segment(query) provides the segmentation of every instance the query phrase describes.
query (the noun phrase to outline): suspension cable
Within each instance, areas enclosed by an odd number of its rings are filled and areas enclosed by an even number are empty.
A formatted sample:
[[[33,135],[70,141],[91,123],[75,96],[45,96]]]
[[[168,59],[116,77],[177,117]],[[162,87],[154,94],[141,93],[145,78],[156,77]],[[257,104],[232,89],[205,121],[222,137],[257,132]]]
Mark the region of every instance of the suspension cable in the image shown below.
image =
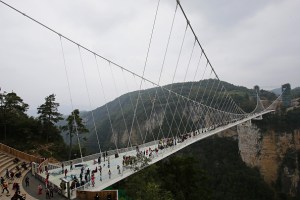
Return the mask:
[[[46,25],[33,18],[10,5],[0,0],[0,2],[13,10],[21,14],[27,18],[45,28],[63,38],[85,50],[106,61],[117,67],[118,67],[129,73],[133,74],[138,77],[154,85],[170,92],[174,94],[174,95],[178,95],[178,94],[164,87],[157,84],[150,80],[145,78],[143,75],[139,75],[118,64],[107,58],[106,58],[84,46],[64,35],[58,32]],[[187,19],[188,23],[188,24],[194,35],[194,31],[191,27],[191,25],[189,21]],[[178,0],[177,1],[178,6],[179,4],[180,9],[182,9],[182,7]],[[206,58],[208,58],[207,57],[202,47],[200,47],[202,50]],[[195,36],[197,43],[200,44],[198,38]],[[182,98],[186,100],[191,100],[184,97],[182,95]],[[239,110],[243,113],[245,113],[240,107]],[[208,63],[211,67],[211,63],[209,62]],[[198,103],[200,105],[201,103],[196,102],[194,103]],[[219,79],[217,75],[216,73],[217,78]],[[185,12],[184,15],[186,17]]]
[[[201,51],[198,62],[197,61],[196,73],[195,71],[193,79],[190,90],[188,94],[188,98],[190,99],[191,97],[189,96],[191,96],[194,85],[196,78],[196,77],[198,73],[199,68],[201,59],[203,54],[203,52]],[[192,113],[188,116],[187,122],[190,120]],[[187,124],[184,129],[184,134],[187,130]],[[194,122],[193,119],[192,119],[194,126],[197,127]],[[194,105],[193,106],[194,108]]]
[[[74,112],[74,105],[73,103],[71,91],[69,78],[68,73],[66,61],[65,56],[62,40],[61,36],[58,38],[60,39],[60,43],[61,47],[63,60],[64,66],[67,82],[68,89],[69,93],[70,103],[71,103],[72,111],[71,113],[73,116],[74,121],[75,125],[75,129],[77,137],[80,153],[81,159],[83,163],[83,158],[82,154],[81,145],[80,141],[79,136],[76,120]],[[70,132],[69,134],[71,135],[72,133]],[[70,148],[72,148],[71,146]]]
[[[125,131],[129,132],[128,131],[128,130],[125,118],[123,109],[120,99],[121,95],[117,94],[119,93],[118,90],[116,83],[116,82],[113,71],[112,72],[112,68],[110,64],[111,63],[108,63],[110,68],[110,71],[112,75],[113,83],[114,81],[114,86],[116,93],[118,97],[117,100],[120,107],[121,113],[123,120],[125,128]]]
[[[168,37],[166,48],[164,54],[163,61],[162,63],[160,72],[158,81],[158,85],[160,85],[160,81],[161,81],[162,74],[164,67],[167,54],[169,47],[169,45],[171,37],[173,30],[175,19],[178,7],[178,4],[176,4],[175,10],[173,16],[171,25]],[[156,89],[154,98],[156,98],[157,94],[157,87]],[[163,136],[164,138],[164,135],[162,132]]]
[[[180,93],[178,94],[182,95],[183,88],[185,80],[186,80],[187,74],[190,67],[191,60],[193,56],[194,51],[196,42],[196,40],[194,40],[194,41],[191,53],[190,54],[187,66],[185,73],[185,74],[183,82],[181,86]],[[180,99],[178,98],[175,109],[175,115],[178,107],[178,104],[180,104]],[[180,131],[180,127],[182,120],[182,119],[184,116],[182,115],[179,125],[179,129]],[[172,126],[174,119],[174,115],[171,123],[171,127]],[[178,135],[177,133],[176,136]],[[180,117],[180,114],[179,115]]]
[[[102,81],[100,72],[98,63],[96,54],[94,54],[97,70],[101,88],[102,88],[102,92],[105,103],[105,106],[107,113],[110,125],[113,136],[113,137],[118,154],[119,153],[117,141],[116,136],[116,134],[113,127],[112,123],[111,116],[108,106],[108,102],[106,98],[105,92],[104,91],[104,87]]]
[[[78,48],[78,49],[80,57],[81,65],[83,73],[85,85],[86,89],[89,102],[89,106],[91,111],[92,118],[94,129],[95,132],[98,145],[100,154],[101,154],[101,148],[98,136],[98,134],[95,121],[94,115],[92,107],[90,95],[87,84],[86,73],[84,69],[84,66],[82,56],[79,45]]]
[[[129,137],[131,137],[133,127],[136,116],[137,108],[139,101],[140,96],[140,92],[141,90],[144,77],[145,70],[147,65],[148,59],[149,54],[152,42],[152,39],[154,31],[157,18],[158,11],[160,3],[160,0],[158,0],[157,6],[156,8],[155,15],[152,27],[151,34],[149,41],[149,43],[148,47],[145,61],[143,69],[143,72],[141,78],[142,78],[140,84],[138,95],[138,96],[135,107],[134,112],[133,120],[131,125]],[[128,143],[129,145],[129,140]]]
[[[128,92],[130,103],[133,111],[134,107],[134,105],[132,99],[132,94],[131,96],[127,81],[124,74],[124,71],[122,70],[124,81]],[[139,132],[140,132],[141,138],[142,138],[140,125],[137,119],[137,124]],[[130,144],[132,148],[132,144],[130,140]],[[133,76],[134,78],[134,75]],[[128,146],[127,147],[128,149]]]
[[[182,51],[184,43],[186,36],[188,26],[186,24],[186,26],[183,37],[180,48],[178,57],[177,58],[175,69],[174,74],[173,72],[172,82],[170,86],[170,90],[172,90],[174,81],[175,80],[175,76],[178,68],[180,58],[181,58]],[[165,118],[167,109],[167,105],[170,109],[169,103],[169,101],[171,94],[171,92],[168,92],[168,96],[166,101],[166,105],[163,112],[163,119]],[[173,114],[172,110],[171,113],[172,117],[174,117],[175,113]],[[168,119],[166,119],[168,123],[169,126],[169,124]],[[161,130],[161,125],[160,128]],[[155,94],[157,94],[156,92]],[[179,128],[178,126],[177,128]],[[169,127],[170,129],[170,126]]]

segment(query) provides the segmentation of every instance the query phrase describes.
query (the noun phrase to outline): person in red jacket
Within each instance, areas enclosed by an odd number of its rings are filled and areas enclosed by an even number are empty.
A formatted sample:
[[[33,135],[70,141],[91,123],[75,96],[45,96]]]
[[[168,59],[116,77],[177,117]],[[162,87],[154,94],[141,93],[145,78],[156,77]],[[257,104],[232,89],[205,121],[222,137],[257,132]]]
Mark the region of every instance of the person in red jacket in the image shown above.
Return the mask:
[[[43,188],[41,184],[39,184],[37,190],[38,188],[38,195],[41,195],[42,193]]]
[[[8,195],[9,192],[8,187],[8,186],[7,182],[4,181],[2,185],[3,189],[2,192],[3,194],[5,189],[6,190]]]

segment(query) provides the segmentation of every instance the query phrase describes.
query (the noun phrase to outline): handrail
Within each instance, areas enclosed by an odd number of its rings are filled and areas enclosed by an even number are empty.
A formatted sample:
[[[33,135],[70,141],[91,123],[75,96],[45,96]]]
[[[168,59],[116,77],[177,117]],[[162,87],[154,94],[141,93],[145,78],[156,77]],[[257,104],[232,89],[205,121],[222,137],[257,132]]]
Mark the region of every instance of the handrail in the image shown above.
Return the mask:
[[[43,159],[26,153],[18,150],[2,143],[0,143],[0,151],[7,153],[11,155],[22,159],[30,162],[34,162],[39,163],[43,162]]]

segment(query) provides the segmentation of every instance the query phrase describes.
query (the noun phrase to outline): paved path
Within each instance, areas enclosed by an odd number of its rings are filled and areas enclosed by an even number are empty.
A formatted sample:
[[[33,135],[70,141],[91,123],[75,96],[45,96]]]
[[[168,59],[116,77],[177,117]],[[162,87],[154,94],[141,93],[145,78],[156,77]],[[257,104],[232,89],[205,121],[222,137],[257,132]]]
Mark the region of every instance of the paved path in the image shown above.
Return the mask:
[[[40,181],[33,176],[32,176],[31,172],[29,172],[24,176],[26,177],[27,176],[29,177],[29,181],[30,183],[29,187],[26,187],[25,184],[25,178],[23,180],[22,185],[24,189],[31,197],[32,198],[26,198],[26,200],[36,200],[36,199],[40,200],[44,200],[46,199],[45,188],[45,184]],[[65,200],[67,199],[63,197],[56,193],[54,193],[54,197],[50,199],[61,200]],[[42,195],[38,195],[37,190],[38,185],[40,182],[43,187],[43,190]]]
[[[0,199],[3,200],[11,200],[11,199],[14,195],[15,194],[15,190],[12,189],[13,185],[13,183],[19,183],[20,186],[20,195],[26,195],[26,200],[36,200],[36,199],[32,197],[27,193],[26,192],[22,186],[22,184],[20,184],[22,182],[24,174],[28,173],[26,172],[28,171],[24,171],[22,175],[22,177],[18,178],[15,177],[14,180],[6,180],[7,183],[8,181],[8,187],[9,193],[8,195],[6,191],[3,192],[5,193],[1,193],[2,192],[2,188],[0,186],[1,192],[0,190]]]
[[[26,200],[42,200],[46,199],[44,184],[33,176],[31,175],[31,171],[29,170],[27,171],[25,171],[22,175],[22,177],[18,178],[15,177],[13,181],[9,180],[8,183],[8,188],[9,192],[8,195],[6,191],[5,190],[3,194],[2,191],[1,185],[0,187],[0,200],[11,200],[15,193],[15,190],[12,190],[13,183],[15,182],[20,184],[20,195],[22,195],[26,196]],[[37,188],[39,183],[41,183],[44,189],[43,188],[43,193],[42,195],[38,195],[37,192]],[[51,199],[60,200],[65,200],[67,199],[63,197],[55,193],[54,192],[54,197]],[[30,186],[28,187],[26,187],[25,181],[25,177],[28,176],[30,180]]]

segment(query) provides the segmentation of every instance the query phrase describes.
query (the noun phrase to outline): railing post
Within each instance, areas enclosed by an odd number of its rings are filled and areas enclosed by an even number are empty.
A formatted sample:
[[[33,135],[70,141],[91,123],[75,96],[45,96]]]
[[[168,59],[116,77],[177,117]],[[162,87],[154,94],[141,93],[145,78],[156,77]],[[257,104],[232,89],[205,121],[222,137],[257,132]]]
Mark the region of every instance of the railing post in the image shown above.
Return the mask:
[[[70,199],[71,199],[70,186],[70,182],[67,182],[67,198]]]

